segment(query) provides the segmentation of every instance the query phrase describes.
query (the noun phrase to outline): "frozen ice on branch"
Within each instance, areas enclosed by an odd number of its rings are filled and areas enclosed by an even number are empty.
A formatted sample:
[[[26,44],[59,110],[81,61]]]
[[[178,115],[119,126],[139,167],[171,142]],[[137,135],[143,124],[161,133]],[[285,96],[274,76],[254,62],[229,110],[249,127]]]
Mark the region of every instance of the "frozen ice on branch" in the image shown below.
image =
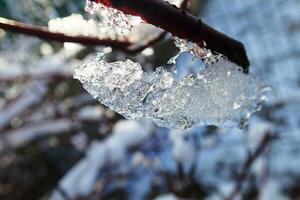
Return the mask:
[[[174,37],[175,46],[180,49],[180,52],[188,52],[193,54],[198,57],[202,59],[205,63],[210,64],[217,62],[221,57],[223,55],[219,54],[214,54],[210,51],[212,50],[206,49],[204,46],[203,48],[198,46],[196,43],[190,42],[185,39],[181,39],[177,37]]]
[[[172,57],[169,63],[174,65],[171,70],[167,70],[163,67],[157,68],[155,72],[151,74],[143,72],[141,65],[130,60],[123,61],[109,62],[105,62],[105,55],[102,53],[89,63],[74,68],[74,78],[79,80],[83,84],[84,88],[103,104],[127,118],[131,119],[150,118],[159,126],[177,129],[184,129],[192,127],[196,125],[213,125],[220,126],[237,125],[249,118],[250,115],[258,109],[261,102],[265,100],[268,87],[263,83],[257,80],[253,76],[242,73],[242,68],[234,64],[218,54],[214,54],[208,49],[204,47],[200,47],[195,43],[175,37],[175,44],[180,50],[179,56]],[[130,30],[135,24],[133,16],[124,14],[120,11],[110,7],[109,1],[97,1],[87,0],[87,10],[94,12],[99,9],[107,26],[116,26],[122,29]],[[205,66],[193,74],[188,73],[183,76],[178,75],[180,72],[178,65],[180,59],[191,59],[193,63],[196,60],[205,62]],[[187,52],[195,55],[188,58],[184,58],[183,53]],[[180,1],[170,1],[174,3]]]
[[[159,126],[177,129],[184,129],[192,127],[196,125],[206,125],[229,126],[236,125],[248,118],[251,114],[257,110],[261,102],[265,100],[268,87],[250,75],[242,73],[240,67],[223,58],[216,63],[212,64],[208,64],[196,74],[187,76],[177,82],[174,76],[176,70],[174,67],[170,72],[160,66],[153,74],[144,73],[139,63],[136,63],[130,60],[113,62],[109,63],[104,60],[104,54],[99,54],[97,58],[86,64],[75,67],[74,72],[74,78],[79,80],[83,84],[84,88],[102,103],[117,112],[129,119],[150,118]]]
[[[102,20],[100,24],[101,27],[112,27],[120,29],[120,31],[125,33],[132,30],[133,27],[138,25],[142,23],[143,21],[141,17],[127,14],[125,14],[121,11],[108,6],[110,4],[109,1],[105,0],[99,1],[101,0],[86,0],[86,5],[85,9],[88,13],[93,14],[98,11],[100,14],[102,18]],[[183,0],[164,0],[178,7],[182,4]]]
[[[116,9],[107,6],[99,1],[97,2],[89,0],[86,0],[86,5],[85,10],[91,14],[94,14],[98,10],[102,18],[101,22],[99,25],[102,27],[113,27],[117,29],[122,33],[124,33],[132,30],[133,27],[140,24],[140,23],[144,21],[139,17],[125,14],[122,12]]]

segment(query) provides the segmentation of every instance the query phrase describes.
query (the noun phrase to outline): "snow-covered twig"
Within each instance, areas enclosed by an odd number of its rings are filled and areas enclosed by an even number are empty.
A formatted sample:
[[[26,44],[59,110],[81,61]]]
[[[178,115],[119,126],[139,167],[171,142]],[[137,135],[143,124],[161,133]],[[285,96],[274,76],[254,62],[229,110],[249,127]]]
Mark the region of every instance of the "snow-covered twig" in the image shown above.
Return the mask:
[[[28,87],[20,97],[13,102],[6,106],[0,110],[0,129],[3,129],[9,123],[12,118],[16,116],[21,114],[24,111],[30,106],[38,102],[40,102],[46,93],[47,92],[47,88],[45,84],[41,82],[33,82],[29,84],[28,83]]]
[[[0,17],[0,28],[4,29],[5,30],[24,34],[34,36],[43,39],[52,40],[62,42],[66,42],[79,43],[85,45],[96,46],[98,45],[109,46],[113,47],[117,49],[125,50],[130,44],[130,43],[126,41],[122,41],[107,39],[100,39],[96,37],[80,36],[72,36],[60,33],[54,32],[49,31],[46,27],[32,25]]]
[[[38,135],[51,134],[58,134],[65,131],[68,131],[75,127],[77,123],[67,118],[63,118],[59,119],[40,122],[32,124],[29,124],[23,127],[18,129],[14,129],[5,133],[2,137],[6,144],[12,148],[16,148],[27,143],[32,140],[32,139]]]
[[[261,140],[261,141],[253,153],[249,155],[247,159],[244,163],[241,169],[241,171],[236,180],[236,184],[234,189],[233,190],[225,200],[233,200],[240,192],[242,188],[244,182],[248,176],[249,173],[252,165],[257,159],[266,149],[274,138],[274,133],[267,132]]]

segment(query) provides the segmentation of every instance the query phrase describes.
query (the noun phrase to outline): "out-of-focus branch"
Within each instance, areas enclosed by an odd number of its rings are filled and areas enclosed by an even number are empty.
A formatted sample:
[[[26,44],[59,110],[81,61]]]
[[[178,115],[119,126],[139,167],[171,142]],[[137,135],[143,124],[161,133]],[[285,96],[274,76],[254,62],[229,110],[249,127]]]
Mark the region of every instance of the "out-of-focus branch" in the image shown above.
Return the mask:
[[[24,23],[0,17],[0,28],[4,29],[4,30],[18,33],[22,33],[28,35],[34,36],[43,39],[50,40],[62,42],[70,42],[93,46],[101,45],[106,46],[110,46],[114,48],[124,50],[129,46],[131,45],[131,43],[126,41],[122,41],[107,39],[101,39],[96,37],[78,36],[70,36],[65,34],[54,32],[49,31],[47,27],[37,26]]]
[[[149,23],[162,28],[176,36],[194,42],[203,47],[205,42],[207,48],[211,49],[212,51],[220,53],[224,55],[233,62],[243,67],[244,71],[247,72],[250,64],[244,47],[242,43],[229,37],[222,33],[217,31],[203,22],[199,19],[183,10],[176,7],[163,0],[91,0],[94,2],[103,4],[109,7],[112,7],[128,14],[139,16],[144,20]]]
[[[77,43],[88,46],[109,46],[115,49],[117,49],[127,53],[135,54],[140,52],[164,38],[166,34],[166,32],[161,33],[158,37],[151,40],[146,43],[146,44],[132,48],[134,45],[133,43],[125,41],[114,40],[108,39],[101,39],[96,37],[80,36],[72,36],[61,33],[58,33],[49,31],[47,27],[38,26],[24,23],[4,18],[0,17],[0,28],[4,30],[13,32],[17,33],[21,33],[26,35],[33,36],[43,39],[47,40],[51,40],[61,42],[68,42]]]
[[[244,182],[249,174],[252,164],[256,161],[259,156],[263,153],[270,143],[274,138],[274,134],[272,133],[266,133],[258,145],[253,153],[249,155],[247,159],[244,163],[242,167],[241,171],[237,178],[235,187],[233,190],[225,200],[233,200],[240,192],[242,188]]]

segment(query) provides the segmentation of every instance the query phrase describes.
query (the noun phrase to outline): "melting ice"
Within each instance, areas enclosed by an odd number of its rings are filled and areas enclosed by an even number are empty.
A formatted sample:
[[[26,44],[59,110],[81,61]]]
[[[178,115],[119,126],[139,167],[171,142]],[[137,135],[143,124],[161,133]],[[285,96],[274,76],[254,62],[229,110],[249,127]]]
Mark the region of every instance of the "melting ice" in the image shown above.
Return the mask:
[[[101,18],[101,22],[99,25],[102,27],[112,27],[117,30],[121,33],[125,33],[131,31],[133,27],[140,24],[140,23],[144,21],[139,17],[125,14],[122,12],[116,9],[108,7],[100,3],[96,3],[92,1],[88,0],[86,0],[86,5],[85,10],[91,14],[93,14],[97,11],[99,11],[99,13],[102,19]]]
[[[110,63],[105,61],[104,54],[100,54],[89,63],[75,67],[74,72],[74,78],[79,80],[83,84],[84,88],[102,103],[117,112],[129,119],[150,118],[159,126],[177,129],[186,129],[198,125],[234,126],[248,118],[254,112],[258,110],[260,103],[266,99],[266,95],[269,89],[264,83],[259,81],[250,75],[242,73],[240,67],[225,59],[213,64],[206,64],[206,67],[202,68],[195,74],[191,74],[184,77],[179,80],[175,78],[176,70],[175,66],[170,72],[161,67],[156,69],[154,73],[150,74],[144,73],[139,63],[136,63],[130,60],[113,62]]]

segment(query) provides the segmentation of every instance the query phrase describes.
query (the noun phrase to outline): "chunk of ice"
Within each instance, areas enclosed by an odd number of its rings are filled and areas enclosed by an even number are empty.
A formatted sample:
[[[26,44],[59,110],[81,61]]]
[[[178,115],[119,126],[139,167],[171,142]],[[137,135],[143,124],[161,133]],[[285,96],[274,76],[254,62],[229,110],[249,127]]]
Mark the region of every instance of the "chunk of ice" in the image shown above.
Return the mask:
[[[74,72],[74,78],[79,80],[83,84],[84,88],[102,103],[129,119],[150,118],[159,126],[177,129],[184,129],[199,125],[233,126],[245,121],[254,112],[259,108],[260,103],[266,99],[266,95],[269,90],[267,86],[250,75],[245,74],[240,71],[240,67],[224,59],[216,63],[208,65],[202,69],[195,75],[188,75],[178,81],[173,77],[174,73],[160,67],[152,74],[144,73],[139,63],[135,63],[130,60],[113,62],[109,63],[104,61],[104,54],[100,54],[96,59],[92,60],[92,62],[75,67]]]

